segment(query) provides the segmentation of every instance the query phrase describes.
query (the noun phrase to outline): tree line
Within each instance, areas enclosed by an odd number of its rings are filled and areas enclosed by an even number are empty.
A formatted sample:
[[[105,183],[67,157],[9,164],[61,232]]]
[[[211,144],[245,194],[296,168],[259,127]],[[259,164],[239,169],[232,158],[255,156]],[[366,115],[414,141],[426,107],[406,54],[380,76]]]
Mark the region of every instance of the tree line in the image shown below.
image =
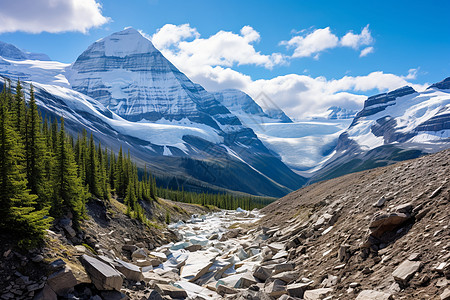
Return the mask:
[[[258,208],[270,203],[273,199],[257,197],[245,197],[226,194],[214,194],[179,191],[157,187],[155,179],[146,167],[142,172],[132,160],[130,153],[124,153],[121,147],[117,154],[95,142],[92,132],[89,136],[85,129],[75,138],[66,132],[63,118],[51,120],[41,116],[36,103],[33,86],[30,87],[29,98],[27,102],[20,80],[12,93],[10,83],[5,83],[0,96],[0,231],[9,233],[17,239],[20,246],[27,247],[36,246],[42,239],[54,220],[71,214],[75,227],[87,216],[86,202],[91,196],[108,201],[113,195],[123,201],[127,208],[126,214],[144,223],[148,222],[140,201],[154,201],[159,197],[189,203],[204,205],[212,205],[226,209],[235,209],[239,207],[246,209]]]

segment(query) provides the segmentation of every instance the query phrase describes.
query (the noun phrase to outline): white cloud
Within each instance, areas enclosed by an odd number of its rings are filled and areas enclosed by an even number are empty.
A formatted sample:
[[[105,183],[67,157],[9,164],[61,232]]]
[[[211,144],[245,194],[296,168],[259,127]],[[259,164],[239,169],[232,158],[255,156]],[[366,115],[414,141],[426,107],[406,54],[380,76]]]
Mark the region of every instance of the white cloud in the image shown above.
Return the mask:
[[[331,106],[340,106],[352,109],[360,109],[367,97],[362,93],[375,91],[384,92],[409,84],[407,80],[414,79],[417,69],[411,69],[405,77],[382,72],[375,72],[362,76],[345,76],[339,79],[328,79],[324,77],[312,77],[307,75],[289,74],[269,79],[254,80],[249,76],[232,69],[236,65],[248,64],[269,67],[287,62],[286,57],[278,53],[266,55],[256,51],[252,43],[259,41],[261,37],[251,26],[245,26],[241,30],[239,35],[231,32],[221,31],[207,38],[201,38],[199,33],[187,24],[178,26],[168,24],[164,26],[153,35],[152,40],[165,56],[193,81],[202,85],[206,90],[213,91],[231,88],[239,89],[247,93],[257,101],[262,92],[269,97],[273,103],[285,111],[288,116],[297,119],[307,118],[321,113]],[[333,38],[329,29],[326,28],[313,36],[316,38],[309,37],[305,44],[315,45],[313,41],[323,41],[322,47],[310,46],[307,52],[317,56],[327,45],[341,46],[337,37]],[[417,90],[423,86],[411,85]],[[363,30],[361,35],[366,35]]]
[[[20,31],[31,33],[40,33],[45,31],[52,33],[71,31],[77,31],[85,33],[91,28],[100,26],[108,22],[110,19],[102,15],[101,9],[101,5],[94,0],[24,0],[18,1],[4,0],[0,0],[0,33]]]
[[[351,31],[347,32],[340,40],[339,37],[332,33],[329,27],[314,30],[314,31],[308,34],[302,34],[306,31],[300,31],[299,33],[304,35],[298,35],[293,37],[288,41],[283,41],[279,44],[287,46],[288,49],[294,48],[294,51],[292,55],[293,58],[302,57],[312,57],[317,60],[319,57],[320,53],[328,49],[331,49],[339,47],[349,47],[358,50],[361,46],[365,46],[373,44],[374,40],[369,29],[369,24],[362,29],[361,34],[356,34]],[[360,57],[365,56],[374,51],[373,47],[368,47],[361,51]]]
[[[354,49],[358,49],[362,46],[365,45],[369,45],[373,43],[373,36],[372,38],[371,33],[369,30],[369,25],[366,25],[362,30],[360,34],[355,34],[351,31],[344,35],[341,39],[341,45],[345,47],[350,47]]]
[[[369,54],[374,52],[374,47],[370,47],[372,46],[368,47],[367,47],[362,50],[361,49],[360,56],[360,57],[364,57],[368,55]]]
[[[221,66],[230,67],[236,65],[256,65],[263,66],[270,69],[277,65],[287,63],[284,55],[277,53],[265,55],[256,50],[253,44],[259,41],[260,37],[259,33],[249,26],[244,26],[241,30],[239,34],[227,31],[220,31],[213,35],[207,38],[201,38],[196,29],[189,26],[189,24],[178,25],[166,24],[152,36],[152,41],[158,49],[162,51],[164,55],[176,65],[183,65],[192,68],[201,69],[207,66]]]
[[[157,31],[151,39],[153,43],[157,48],[162,49],[173,45],[177,45],[181,40],[183,40],[194,37],[194,38],[198,38],[200,35],[195,28],[191,28],[188,24],[179,25],[179,26],[171,24],[167,24],[159,29]]]
[[[289,48],[295,48],[294,52],[292,57],[308,57],[314,55],[318,58],[317,54],[327,49],[333,48],[337,47],[339,41],[338,37],[331,32],[329,27],[321,29],[317,29],[311,33],[305,36],[295,36],[290,40],[281,42],[282,45],[285,45]]]

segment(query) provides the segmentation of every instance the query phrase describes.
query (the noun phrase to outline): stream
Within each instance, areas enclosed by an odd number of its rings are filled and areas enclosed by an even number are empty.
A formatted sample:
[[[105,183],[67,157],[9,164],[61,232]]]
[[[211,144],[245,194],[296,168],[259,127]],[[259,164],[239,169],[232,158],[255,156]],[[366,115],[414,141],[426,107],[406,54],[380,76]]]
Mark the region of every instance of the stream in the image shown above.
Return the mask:
[[[245,224],[255,223],[263,216],[256,210],[249,212],[239,209],[235,211],[229,211],[225,210],[201,216],[194,216],[186,223],[181,221],[169,225],[169,229],[175,232],[180,238],[179,242],[168,244],[153,250],[152,255],[165,260],[160,266],[143,268],[144,277],[149,281],[154,280],[155,283],[165,283],[163,278],[167,278],[167,285],[159,285],[159,289],[175,298],[183,293],[175,288],[183,289],[189,298],[212,299],[222,299],[224,294],[233,294],[237,288],[246,288],[257,282],[253,276],[254,269],[263,261],[262,249],[259,248],[259,242],[266,238],[261,234],[255,237],[255,230],[237,229],[246,228]],[[164,289],[174,289],[174,291],[164,291]]]

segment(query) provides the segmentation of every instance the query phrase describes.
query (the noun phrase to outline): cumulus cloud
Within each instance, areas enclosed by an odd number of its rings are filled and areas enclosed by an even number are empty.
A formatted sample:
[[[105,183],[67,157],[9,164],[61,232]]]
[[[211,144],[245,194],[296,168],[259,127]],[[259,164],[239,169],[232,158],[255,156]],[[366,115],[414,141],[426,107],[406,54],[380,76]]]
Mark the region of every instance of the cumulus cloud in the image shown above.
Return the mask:
[[[69,31],[77,31],[85,33],[91,28],[100,26],[108,22],[110,19],[102,15],[100,4],[94,0],[24,0],[18,1],[4,0],[0,0],[0,33],[20,31],[31,33],[35,33],[48,32],[53,33]]]
[[[279,44],[285,45],[289,48],[294,48],[294,52],[292,57],[308,57],[328,49],[337,47],[339,41],[338,37],[331,32],[329,27],[321,29],[317,29],[311,33],[305,36],[294,36],[291,40],[287,41],[283,41]]]
[[[407,75],[401,76],[378,71],[362,76],[347,76],[337,79],[328,79],[322,76],[314,77],[303,74],[289,74],[269,79],[262,79],[254,80],[249,76],[233,69],[235,65],[255,65],[268,68],[285,63],[287,58],[283,55],[278,53],[265,55],[255,50],[254,43],[258,42],[261,38],[260,34],[250,26],[245,26],[241,29],[239,34],[225,31],[221,31],[207,38],[202,38],[198,31],[187,24],[181,25],[174,25],[168,24],[161,28],[152,36],[152,40],[156,47],[173,63],[192,80],[200,84],[209,91],[215,91],[230,88],[239,89],[247,93],[264,108],[267,104],[267,98],[260,98],[260,95],[265,95],[277,106],[284,110],[287,115],[295,119],[302,119],[321,114],[331,106],[339,106],[352,109],[360,109],[367,97],[363,93],[376,91],[383,92],[401,87],[410,84],[408,80],[414,79],[417,73],[416,69],[409,70]],[[303,49],[297,54],[313,56],[329,48],[342,46],[342,40],[333,34],[328,27],[305,36],[301,42],[291,42],[293,48],[302,43]],[[368,26],[359,35],[353,34],[360,37],[356,39],[351,35],[347,35],[347,47],[364,46],[368,41]],[[417,90],[423,86],[411,85]]]
[[[372,38],[371,33],[369,30],[369,24],[362,29],[362,30],[360,34],[355,34],[351,31],[344,35],[341,39],[341,45],[345,47],[350,47],[354,49],[358,49],[362,46],[367,45],[369,45],[373,43],[373,36]]]
[[[317,60],[320,53],[328,49],[331,49],[339,47],[348,47],[357,50],[361,47],[373,44],[374,40],[369,29],[369,24],[362,29],[361,34],[356,34],[351,31],[348,32],[341,38],[331,32],[329,27],[315,30],[310,33],[306,34],[302,30],[303,35],[297,35],[293,37],[288,41],[283,41],[279,44],[285,45],[288,49],[294,49],[292,56],[293,58],[300,57],[313,57]],[[361,52],[360,57],[365,56],[374,51],[373,47],[367,47]]]
[[[178,25],[166,24],[155,33],[152,37],[152,41],[156,47],[162,51],[175,65],[184,65],[192,68],[201,69],[207,66],[215,66],[230,67],[236,65],[254,65],[263,66],[270,69],[277,65],[287,63],[284,55],[277,53],[267,55],[263,54],[256,50],[253,44],[259,41],[260,37],[259,33],[249,26],[244,26],[241,30],[239,34],[228,31],[220,31],[213,35],[207,38],[202,38],[195,28],[191,28],[189,24]]]

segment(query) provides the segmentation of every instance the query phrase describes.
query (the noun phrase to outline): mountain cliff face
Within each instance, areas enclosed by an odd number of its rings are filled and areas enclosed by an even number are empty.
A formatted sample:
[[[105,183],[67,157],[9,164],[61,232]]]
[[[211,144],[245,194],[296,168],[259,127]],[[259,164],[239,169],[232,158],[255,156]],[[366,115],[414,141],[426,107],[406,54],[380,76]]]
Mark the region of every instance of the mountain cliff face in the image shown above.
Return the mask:
[[[432,153],[450,147],[450,83],[450,79],[448,78],[443,81],[433,85],[423,92],[418,92],[408,86],[389,92],[369,97],[366,101],[362,110],[357,114],[352,123],[346,131],[340,135],[335,151],[335,155],[327,162],[325,166],[314,175],[312,181],[335,177],[347,173],[385,165],[401,160],[412,158],[428,153]]]

